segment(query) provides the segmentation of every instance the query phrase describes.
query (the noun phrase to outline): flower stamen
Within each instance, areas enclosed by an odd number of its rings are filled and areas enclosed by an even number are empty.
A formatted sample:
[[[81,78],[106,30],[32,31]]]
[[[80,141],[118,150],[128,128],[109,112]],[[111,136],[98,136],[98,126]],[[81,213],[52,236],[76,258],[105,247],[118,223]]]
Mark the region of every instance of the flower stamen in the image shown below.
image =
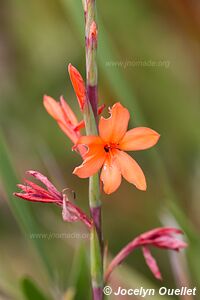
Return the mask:
[[[110,149],[110,146],[109,145],[105,145],[104,148],[105,152],[107,152],[108,153]]]

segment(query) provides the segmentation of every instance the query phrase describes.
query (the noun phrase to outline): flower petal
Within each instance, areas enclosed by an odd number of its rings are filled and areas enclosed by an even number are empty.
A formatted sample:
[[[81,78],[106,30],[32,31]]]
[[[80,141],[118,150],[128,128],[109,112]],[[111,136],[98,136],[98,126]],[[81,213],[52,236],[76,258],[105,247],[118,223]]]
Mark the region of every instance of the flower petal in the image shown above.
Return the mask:
[[[86,93],[85,84],[83,79],[81,75],[75,67],[70,64],[68,66],[68,70],[73,87],[77,97],[77,99],[79,103],[80,108],[82,111],[86,102]]]
[[[61,194],[56,188],[48,179],[48,178],[39,172],[38,171],[30,170],[25,173],[31,176],[32,176],[44,184],[47,188],[50,193],[55,196],[55,198],[59,200],[62,199],[62,195]]]
[[[122,150],[129,151],[142,150],[147,149],[153,146],[157,143],[160,136],[157,132],[149,128],[143,127],[137,127],[126,132],[126,133],[123,138],[120,142],[120,149]]]
[[[62,109],[59,102],[58,102],[51,97],[46,95],[44,95],[43,99],[43,103],[45,108],[50,115],[57,121],[62,122],[64,124],[65,124],[65,120]]]
[[[130,115],[127,109],[123,107],[120,103],[115,103],[110,110],[111,117],[110,115],[110,117],[106,119],[102,117],[100,119],[99,125],[99,129],[100,137],[106,142],[118,143],[122,137],[123,137],[127,130]]]
[[[42,196],[38,194],[38,195],[31,194],[25,193],[13,193],[13,195],[25,200],[27,200],[33,202],[50,203],[54,203],[58,204],[60,202],[56,199],[48,198],[49,197],[45,198],[41,197]]]
[[[77,143],[78,139],[80,135],[80,132],[73,130],[70,125],[68,127],[67,125],[62,123],[63,122],[57,122],[57,123],[62,131],[64,132],[67,137],[68,135],[68,137],[74,144]]]
[[[152,272],[156,279],[161,280],[162,280],[162,276],[156,261],[153,257],[150,251],[147,247],[142,247],[143,254],[146,262],[151,271]]]
[[[55,101],[52,97],[44,95],[44,101],[43,99],[44,105],[47,111],[57,122],[62,131],[71,139],[73,143],[76,143],[81,133],[77,130],[75,130],[75,127],[78,123],[76,117],[71,109],[65,101],[63,97],[60,98],[60,102]]]
[[[74,174],[81,178],[87,178],[97,173],[102,166],[105,160],[105,156],[106,156],[105,152],[100,152],[100,153],[90,156],[85,159],[82,164],[74,169],[73,174]]]
[[[70,204],[70,202],[66,200],[66,195],[64,195],[63,198],[63,205],[62,216],[64,221],[71,222],[75,222],[79,220],[78,216],[76,215],[76,211],[77,210],[73,209],[73,205],[72,208],[67,204]]]
[[[82,210],[67,199],[66,195],[63,195],[63,209],[62,213],[63,219],[64,221],[73,222],[80,220],[81,221],[89,228],[91,228],[91,221],[87,216]]]
[[[38,185],[26,179],[24,179],[24,183],[26,184],[25,186],[21,185],[19,185],[17,186],[22,188],[21,189],[25,192],[31,193],[31,192],[35,194],[37,193],[43,195],[47,196],[47,198],[52,198],[52,197],[51,193]]]
[[[64,98],[62,95],[60,98],[60,103],[63,113],[64,117],[65,115],[66,120],[69,120],[71,124],[73,124],[75,127],[78,123],[77,119],[74,113],[70,107],[64,99]]]
[[[180,240],[175,237],[171,236],[163,236],[156,238],[153,242],[156,247],[169,249],[178,251],[187,247],[187,245],[184,241]]]
[[[130,156],[124,152],[119,150],[116,150],[116,156],[122,176],[129,182],[135,185],[138,189],[142,190],[146,190],[146,180],[144,174],[142,170],[135,160]]]
[[[85,157],[93,156],[94,155],[99,153],[103,155],[105,154],[103,141],[102,140],[99,136],[81,136],[78,140],[77,145],[86,145],[88,147],[88,151],[86,152]],[[75,146],[76,148],[76,145]]]
[[[106,194],[110,194],[116,191],[120,185],[121,183],[121,173],[114,157],[109,157],[111,158],[106,159],[102,169],[100,178],[103,183],[103,187],[104,191]]]

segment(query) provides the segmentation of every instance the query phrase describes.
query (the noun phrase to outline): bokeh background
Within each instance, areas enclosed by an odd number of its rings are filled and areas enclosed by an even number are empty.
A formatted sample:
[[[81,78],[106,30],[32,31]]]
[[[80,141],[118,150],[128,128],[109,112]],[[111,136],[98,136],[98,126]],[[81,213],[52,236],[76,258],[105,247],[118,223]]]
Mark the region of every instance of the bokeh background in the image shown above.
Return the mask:
[[[0,122],[1,126],[0,139],[0,299],[89,299],[88,250],[89,242],[84,228],[79,224],[63,224],[59,208],[48,205],[26,203],[11,196],[16,189],[15,184],[21,181],[27,169],[36,169],[47,175],[59,189],[70,187],[76,192],[78,204],[88,212],[87,180],[80,180],[72,174],[73,167],[80,163],[80,159],[71,149],[71,144],[54,121],[46,112],[42,103],[42,98],[45,93],[57,99],[63,94],[81,119],[76,100],[67,72],[67,64],[71,62],[85,77],[84,36],[84,21],[81,0],[33,0],[29,1],[1,0],[0,5]],[[151,0],[97,1],[97,8],[99,31],[98,63],[99,71],[99,104],[105,103],[108,107],[118,100],[131,111],[131,127],[138,125],[151,127],[161,134],[160,142],[155,148],[133,154],[145,172],[149,188],[145,194],[124,181],[118,191],[111,196],[102,195],[103,209],[104,238],[112,255],[118,252],[122,246],[139,234],[162,224],[179,226],[184,230],[189,246],[188,250],[180,255],[172,255],[166,251],[153,251],[163,275],[162,285],[172,288],[182,285],[194,287],[200,285],[200,243],[199,239],[200,221],[199,187],[200,173],[200,136],[199,132],[200,108],[200,2],[196,0],[173,0],[165,1]],[[127,265],[119,268],[113,277],[113,283],[133,287],[157,287],[161,284],[155,280],[145,264],[139,249],[126,260]],[[31,238],[32,233],[51,234],[44,238]],[[195,299],[189,296],[181,299]]]

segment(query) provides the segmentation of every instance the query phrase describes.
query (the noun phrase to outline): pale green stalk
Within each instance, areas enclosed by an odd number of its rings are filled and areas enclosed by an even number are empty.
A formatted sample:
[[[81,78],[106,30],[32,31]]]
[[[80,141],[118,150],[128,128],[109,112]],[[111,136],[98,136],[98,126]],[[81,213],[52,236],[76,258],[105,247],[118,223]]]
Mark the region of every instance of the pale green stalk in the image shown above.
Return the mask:
[[[97,65],[96,61],[97,43],[97,33],[95,19],[95,0],[83,0],[84,13],[85,17],[85,21],[86,63],[86,85],[88,101],[88,105],[85,106],[84,116],[86,127],[86,135],[97,135],[98,133],[96,122],[97,120],[97,110],[98,106],[97,89]],[[103,286],[103,250],[102,252],[103,244],[102,239],[101,216],[100,186],[99,181],[99,174],[95,174],[94,176],[90,177],[89,182],[89,202],[91,215],[94,225],[91,231],[90,242],[91,277],[92,281],[93,300],[103,300],[103,294],[102,290]]]

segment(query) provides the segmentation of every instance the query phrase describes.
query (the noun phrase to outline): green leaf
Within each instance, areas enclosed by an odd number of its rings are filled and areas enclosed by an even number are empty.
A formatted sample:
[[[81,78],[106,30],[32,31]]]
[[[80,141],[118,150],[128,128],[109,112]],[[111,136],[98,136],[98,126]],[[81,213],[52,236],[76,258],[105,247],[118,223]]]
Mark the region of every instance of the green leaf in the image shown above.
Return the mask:
[[[76,300],[82,299],[82,298],[84,294],[84,299],[88,299],[89,300],[91,299],[90,276],[88,258],[87,253],[85,249],[85,245],[81,245],[77,252],[75,256],[73,265],[71,273],[70,286],[72,286],[73,287],[75,291],[75,295],[73,299]]]
[[[25,299],[30,300],[49,300],[49,298],[47,298],[34,282],[30,278],[26,277],[27,278],[22,279],[21,285],[22,287],[22,291],[25,297]]]

